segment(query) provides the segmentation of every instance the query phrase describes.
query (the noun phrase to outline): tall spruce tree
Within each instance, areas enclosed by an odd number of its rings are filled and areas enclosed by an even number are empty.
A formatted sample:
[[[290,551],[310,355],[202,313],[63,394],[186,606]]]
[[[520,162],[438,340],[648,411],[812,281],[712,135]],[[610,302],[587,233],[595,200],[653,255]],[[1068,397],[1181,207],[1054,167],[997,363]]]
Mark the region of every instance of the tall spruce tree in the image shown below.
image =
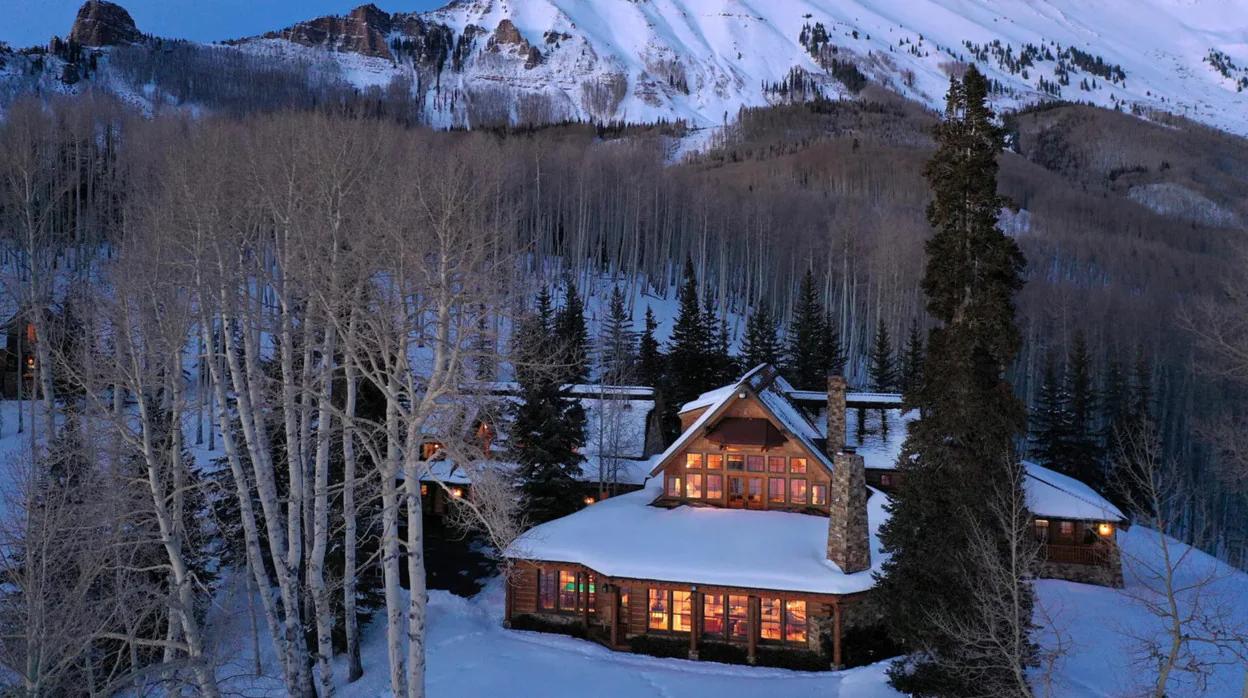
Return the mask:
[[[598,340],[598,359],[601,378],[605,383],[622,383],[633,379],[636,374],[636,365],[638,357],[637,334],[633,328],[632,319],[628,312],[623,291],[617,286],[613,288]]]
[[[882,316],[878,321],[871,354],[871,362],[869,370],[869,376],[872,390],[879,392],[890,392],[896,389],[897,378],[891,338],[884,320]]]
[[[560,359],[565,368],[563,372],[563,380],[567,383],[584,383],[589,374],[589,342],[584,313],[584,306],[574,280],[569,276],[565,285],[564,303],[555,317],[552,330],[557,341]]]
[[[935,232],[925,245],[927,258],[922,285],[929,314],[937,324],[929,333],[923,383],[913,397],[923,416],[911,424],[898,464],[902,479],[888,506],[891,516],[881,529],[881,541],[888,554],[874,596],[880,602],[891,636],[908,648],[909,656],[894,663],[889,679],[900,691],[926,696],[963,696],[1014,681],[1006,662],[983,657],[938,619],[973,626],[995,616],[977,603],[972,590],[981,577],[972,557],[955,554],[972,546],[971,530],[988,534],[999,541],[996,552],[1008,566],[1007,528],[1027,525],[1025,520],[1002,522],[985,504],[1006,497],[1021,497],[1021,472],[1016,466],[1015,440],[1025,428],[1025,409],[1004,377],[1021,344],[1013,300],[1022,286],[1023,256],[1016,243],[998,228],[998,214],[1007,201],[997,193],[997,154],[1004,148],[1004,135],[987,103],[988,82],[973,64],[962,81],[952,80],[944,119],[935,129],[937,150],[923,172],[935,194],[926,214]],[[1027,581],[1018,578],[1006,588],[992,590],[1017,611],[991,629],[1011,632],[1022,664],[1034,664],[1036,648],[1030,639],[1033,593]]]
[[[670,387],[671,406],[675,409],[706,391],[714,387],[713,360],[710,351],[713,341],[710,330],[706,327],[706,316],[699,303],[696,275],[691,259],[686,259],[684,278],[679,294],[679,311],[673,328],[668,356],[668,383]]]
[[[1103,491],[1105,485],[1101,463],[1101,451],[1096,423],[1098,406],[1098,400],[1093,380],[1091,360],[1085,335],[1081,330],[1074,334],[1067,362],[1065,381],[1065,394],[1068,401],[1067,408],[1068,426],[1066,459],[1071,468],[1073,476],[1098,490]]]
[[[565,345],[556,345],[554,336],[549,294],[544,288],[538,297],[537,310],[524,317],[519,324],[513,352],[516,357],[515,374],[520,387],[520,400],[511,408],[512,424],[508,445],[511,458],[518,463],[517,478],[527,514],[534,523],[545,522],[572,512],[578,507],[578,481],[582,473],[581,463],[585,460],[578,450],[585,445],[585,413],[579,402],[564,396],[562,387],[567,376],[565,365],[553,371],[544,367]]]
[[[742,354],[743,370],[749,370],[763,363],[779,365],[782,355],[782,349],[778,338],[776,318],[768,306],[761,303],[747,319],[745,339],[742,344]]]
[[[730,335],[725,318],[719,316],[709,293],[705,299],[703,320],[707,333],[708,344],[706,350],[710,363],[707,372],[707,390],[731,382],[736,378],[736,363],[730,352]]]
[[[658,389],[663,388],[665,376],[665,357],[655,336],[658,325],[651,307],[647,306],[644,319],[644,329],[638,344],[637,369],[637,380],[642,385]]]
[[[823,309],[819,299],[812,270],[807,269],[799,288],[788,333],[788,378],[796,388],[804,390],[820,390],[825,388],[830,359],[827,353],[827,331]]]
[[[917,391],[921,385],[922,381],[924,357],[924,343],[923,336],[917,321],[912,321],[909,330],[902,360],[901,389],[907,399]]]
[[[820,343],[820,349],[823,358],[825,378],[828,373],[844,375],[846,361],[837,324],[833,319],[830,312],[826,312],[822,324],[822,337]]]
[[[1068,475],[1074,475],[1066,458],[1070,428],[1066,402],[1061,379],[1058,375],[1053,354],[1049,353],[1046,359],[1036,403],[1030,412],[1028,422],[1031,457],[1048,467]]]

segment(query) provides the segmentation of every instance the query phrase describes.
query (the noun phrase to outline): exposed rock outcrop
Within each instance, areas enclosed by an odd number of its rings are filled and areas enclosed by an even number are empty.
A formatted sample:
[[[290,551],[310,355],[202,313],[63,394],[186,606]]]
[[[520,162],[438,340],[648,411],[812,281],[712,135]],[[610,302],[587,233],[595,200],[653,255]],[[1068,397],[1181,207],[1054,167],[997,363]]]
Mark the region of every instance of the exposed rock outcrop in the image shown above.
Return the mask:
[[[500,21],[487,45],[487,50],[498,54],[506,47],[514,47],[516,55],[525,56],[525,69],[530,70],[541,63],[542,55],[540,51],[523,38],[519,31],[511,20],[505,18]]]
[[[266,34],[264,38],[281,38],[304,46],[323,47],[337,51],[358,53],[367,56],[389,59],[395,58],[386,40],[393,27],[393,17],[370,3],[356,8],[345,16],[327,16],[300,23],[283,30]]]
[[[89,0],[79,10],[72,28],[68,36],[69,40],[83,46],[95,47],[127,44],[140,42],[143,38],[130,14],[120,5],[102,0]]]

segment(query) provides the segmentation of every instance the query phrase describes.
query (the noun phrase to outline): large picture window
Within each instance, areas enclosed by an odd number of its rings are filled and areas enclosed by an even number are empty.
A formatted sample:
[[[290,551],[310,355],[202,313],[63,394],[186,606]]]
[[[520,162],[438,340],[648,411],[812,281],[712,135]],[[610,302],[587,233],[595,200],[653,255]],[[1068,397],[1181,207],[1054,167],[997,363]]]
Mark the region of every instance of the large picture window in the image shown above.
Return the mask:
[[[539,589],[540,607],[542,611],[557,611],[556,594],[558,575],[556,570],[541,569],[539,572]]]
[[[573,572],[561,570],[559,573],[559,592],[558,597],[559,609],[566,611],[568,610],[575,611],[578,605],[578,592],[577,575]]]
[[[691,631],[693,614],[692,593],[687,591],[675,591],[650,588],[648,593],[649,615],[648,626],[650,630],[660,632],[676,632],[685,633]]]
[[[748,638],[748,596],[709,594],[703,596],[703,632],[706,636],[739,640]]]
[[[774,503],[784,503],[785,499],[785,478],[769,478],[768,492],[769,502]]]
[[[700,473],[687,473],[686,496],[691,499],[700,499],[703,495],[702,487],[703,481],[703,475]]]
[[[795,478],[790,481],[790,502],[794,504],[805,504],[807,500],[807,480]]]
[[[791,600],[785,600],[784,629],[785,642],[806,644],[807,639],[807,610],[805,601]]]
[[[776,643],[805,644],[807,639],[807,606],[805,601],[770,598],[762,598],[761,602],[760,633],[762,640]]]
[[[722,500],[723,496],[723,476],[718,474],[708,474],[707,479],[706,498],[709,500]]]
[[[551,613],[574,614],[585,608],[585,597],[588,593],[588,607],[590,614],[595,613],[596,586],[592,575],[586,575],[579,580],[575,571],[540,569],[538,581],[539,605],[541,611]]]
[[[649,628],[653,630],[665,631],[669,629],[670,623],[670,603],[669,594],[667,590],[649,589]]]
[[[748,619],[749,597],[745,595],[729,595],[727,605],[727,617],[729,638],[748,638]]]
[[[761,598],[760,632],[761,639],[765,641],[783,641],[782,629],[781,600],[777,598]]]
[[[725,620],[725,595],[708,594],[703,596],[703,633],[708,636],[719,637],[724,636]]]
[[[672,591],[672,606],[673,610],[672,623],[672,632],[690,632],[692,628],[693,609],[692,606],[692,596],[691,592],[683,591]]]

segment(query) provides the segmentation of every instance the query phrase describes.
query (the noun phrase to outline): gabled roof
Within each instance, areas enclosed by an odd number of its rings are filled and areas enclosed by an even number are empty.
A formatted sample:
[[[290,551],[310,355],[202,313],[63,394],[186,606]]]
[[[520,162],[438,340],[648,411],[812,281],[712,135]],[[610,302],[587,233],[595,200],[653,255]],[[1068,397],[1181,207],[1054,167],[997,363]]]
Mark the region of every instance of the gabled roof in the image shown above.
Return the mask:
[[[766,412],[782,431],[796,439],[819,462],[830,472],[834,464],[816,442],[821,438],[819,432],[788,398],[787,392],[793,389],[769,364],[762,364],[747,373],[736,383],[705,393],[684,406],[682,413],[701,407],[707,408],[690,427],[660,456],[651,476],[657,475],[666,465],[669,460],[682,450],[708,427],[731,403],[739,394],[753,395]]]
[[[1029,461],[1022,461],[1025,468],[1024,487],[1028,507],[1037,517],[1089,521],[1126,522],[1128,518],[1119,509],[1083,482]]]

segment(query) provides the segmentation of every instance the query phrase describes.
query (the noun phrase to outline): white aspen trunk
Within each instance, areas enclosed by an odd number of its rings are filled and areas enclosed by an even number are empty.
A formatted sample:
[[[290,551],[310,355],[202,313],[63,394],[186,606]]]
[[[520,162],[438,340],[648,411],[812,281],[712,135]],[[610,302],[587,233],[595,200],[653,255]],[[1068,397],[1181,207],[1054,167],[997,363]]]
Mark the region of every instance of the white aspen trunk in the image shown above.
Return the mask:
[[[263,672],[260,650],[260,639],[255,607],[255,578],[250,554],[244,556],[246,561],[245,587],[247,596],[249,623],[252,641],[252,651],[253,675],[259,677]]]
[[[397,697],[407,695],[405,658],[403,643],[406,634],[405,619],[402,607],[399,563],[400,553],[398,533],[399,499],[397,484],[399,453],[399,406],[392,392],[387,397],[386,417],[387,437],[387,450],[385,463],[381,470],[383,570],[387,616],[387,638],[392,694]]]
[[[357,371],[353,361],[347,359],[345,368],[346,380],[346,398],[342,431],[344,467],[343,498],[344,538],[344,563],[343,582],[344,610],[348,664],[348,682],[359,680],[363,673],[359,649],[358,623],[356,618],[357,530],[355,495],[356,465],[356,453],[354,439],[354,424],[358,394],[358,382]],[[356,333],[356,315],[353,309],[348,332],[347,347],[353,347]]]
[[[309,575],[316,617],[318,656],[317,660],[320,676],[321,698],[330,698],[334,695],[332,630],[334,619],[324,572],[325,560],[329,537],[329,453],[332,424],[331,408],[333,377],[333,359],[335,352],[335,335],[333,325],[327,322],[321,354],[321,372],[320,389],[317,396],[319,403],[315,457],[313,539],[309,568]]]
[[[420,438],[420,420],[414,420],[408,432],[408,452],[404,460],[404,468],[407,511],[407,565],[409,574],[408,645],[408,664],[407,668],[408,698],[424,698],[426,669],[425,644],[427,593],[426,573],[423,549],[423,516],[420,489],[421,464],[418,459]]]

